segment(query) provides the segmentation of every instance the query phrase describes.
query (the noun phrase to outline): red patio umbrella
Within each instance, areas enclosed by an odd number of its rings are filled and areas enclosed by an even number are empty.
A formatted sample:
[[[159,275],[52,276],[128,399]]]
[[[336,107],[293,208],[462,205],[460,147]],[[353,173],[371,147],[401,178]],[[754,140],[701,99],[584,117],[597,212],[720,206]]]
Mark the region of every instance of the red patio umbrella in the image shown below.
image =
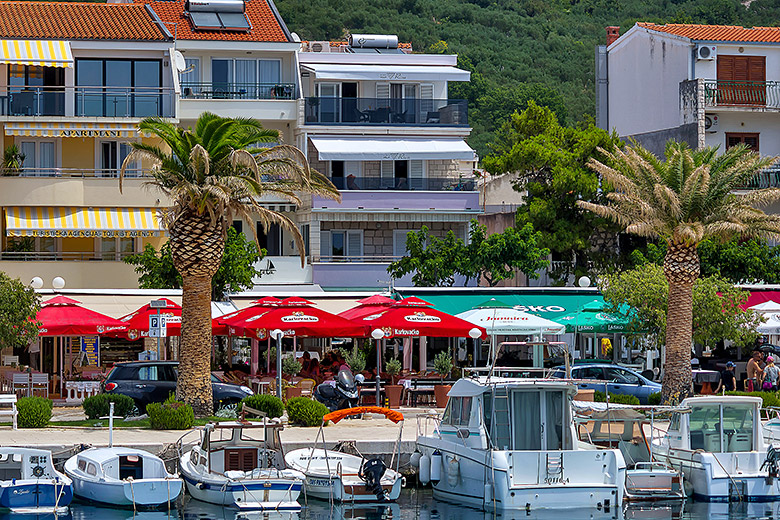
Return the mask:
[[[135,311],[118,319],[127,325],[127,330],[117,335],[128,339],[132,341],[139,338],[148,337],[149,331],[149,317],[158,313],[158,309],[146,304]],[[167,307],[159,309],[161,315],[166,317],[166,332],[168,336],[181,336],[181,306],[168,298],[161,299],[167,302]],[[216,319],[212,319],[212,335],[227,335],[227,327],[218,323]]]
[[[429,307],[424,307],[414,301],[412,306],[404,304],[404,299],[397,304],[388,308],[381,308],[373,314],[351,320],[356,323],[368,326],[369,330],[380,329],[385,333],[384,338],[429,336],[436,337],[471,337],[469,332],[476,328],[480,333],[480,337],[487,338],[486,330],[469,322]]]
[[[374,295],[357,301],[359,305],[339,313],[338,315],[346,319],[353,320],[358,318],[362,318],[369,315],[377,313],[379,309],[387,308],[398,303],[398,301],[388,297],[380,295]]]
[[[124,322],[80,306],[78,301],[62,296],[57,296],[41,304],[42,306],[36,317],[41,324],[39,336],[89,336],[115,334],[126,330],[127,326]]]

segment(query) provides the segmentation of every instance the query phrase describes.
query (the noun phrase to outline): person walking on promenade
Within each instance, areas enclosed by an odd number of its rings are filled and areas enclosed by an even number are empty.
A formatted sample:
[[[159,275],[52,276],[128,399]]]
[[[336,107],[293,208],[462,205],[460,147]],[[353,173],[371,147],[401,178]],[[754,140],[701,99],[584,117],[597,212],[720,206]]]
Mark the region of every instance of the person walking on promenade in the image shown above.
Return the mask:
[[[735,373],[736,364],[732,361],[728,361],[726,364],[726,368],[720,374],[720,380],[717,388],[714,393],[717,394],[722,390],[725,391],[734,391],[736,388],[736,380]]]
[[[762,353],[758,350],[754,350],[751,358],[747,364],[747,370],[746,391],[751,392],[760,390],[763,377],[763,371],[761,367],[762,360]]]
[[[780,377],[780,369],[775,365],[773,356],[768,356],[766,360],[767,364],[763,372],[764,376],[762,388],[764,390],[768,390],[772,391],[776,389],[778,380]]]

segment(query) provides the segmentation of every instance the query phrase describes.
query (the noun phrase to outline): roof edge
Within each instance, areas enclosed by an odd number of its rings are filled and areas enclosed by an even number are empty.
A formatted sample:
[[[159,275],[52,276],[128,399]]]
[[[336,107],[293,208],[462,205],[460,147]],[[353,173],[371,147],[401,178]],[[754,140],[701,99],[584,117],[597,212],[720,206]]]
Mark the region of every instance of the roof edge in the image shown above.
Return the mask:
[[[277,8],[273,0],[266,0],[268,5],[275,17],[286,37],[288,42],[293,42],[291,33],[286,25]]]
[[[160,18],[154,10],[150,4],[143,4],[146,10],[152,19],[153,23],[158,26],[164,37],[165,37],[169,40],[175,40],[174,36],[170,32],[167,28],[165,24]]]

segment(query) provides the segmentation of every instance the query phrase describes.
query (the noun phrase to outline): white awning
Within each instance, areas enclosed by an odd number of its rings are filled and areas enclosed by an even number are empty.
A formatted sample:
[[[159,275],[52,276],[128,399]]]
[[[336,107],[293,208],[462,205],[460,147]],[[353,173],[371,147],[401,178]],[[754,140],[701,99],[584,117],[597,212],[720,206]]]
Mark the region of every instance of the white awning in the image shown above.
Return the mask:
[[[307,64],[303,67],[313,73],[318,80],[353,80],[388,81],[470,81],[470,72],[453,66],[391,65],[328,64]]]
[[[29,65],[52,67],[72,68],[74,62],[69,41],[43,40],[0,40],[0,63],[6,64]]]
[[[476,154],[463,139],[453,138],[359,138],[310,137],[312,143],[319,152],[319,159],[324,161],[333,160],[358,161],[404,160],[475,160]]]

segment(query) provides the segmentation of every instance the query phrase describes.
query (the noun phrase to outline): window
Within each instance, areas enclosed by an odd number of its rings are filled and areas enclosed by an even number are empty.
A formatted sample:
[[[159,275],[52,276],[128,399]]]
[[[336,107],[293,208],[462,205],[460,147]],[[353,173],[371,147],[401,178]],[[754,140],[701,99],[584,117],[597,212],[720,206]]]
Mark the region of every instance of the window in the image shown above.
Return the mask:
[[[90,463],[87,466],[86,473],[93,476],[97,475],[97,469],[95,465],[96,464]]]
[[[670,430],[679,431],[680,427],[680,423],[681,415],[680,413],[673,413],[670,419],[670,423],[668,429]]]
[[[605,368],[606,375],[606,379],[614,383],[631,384],[637,385],[641,383],[639,377],[625,370],[620,369],[616,368]]]
[[[751,151],[759,152],[759,133],[726,133],[726,147],[727,149],[742,143],[746,144]]]
[[[413,189],[426,189],[424,177],[424,162],[420,160],[398,160],[396,161],[381,161],[380,168],[380,189],[387,189],[406,190]]]
[[[120,261],[129,255],[135,253],[135,239],[128,237],[107,237],[98,239],[100,243],[99,246],[100,256],[102,260],[111,261]]]
[[[24,175],[53,175],[55,172],[56,164],[55,141],[51,140],[31,140],[29,141],[22,141],[19,146],[21,152],[25,157],[23,163]]]
[[[587,367],[575,368],[572,371],[574,379],[601,380],[605,380],[603,369],[599,367],[589,367],[585,366]]]
[[[301,232],[303,239],[305,251],[305,255],[309,256],[310,252],[310,224],[305,224],[301,226]]]
[[[130,143],[126,142],[110,141],[100,141],[99,162],[99,167],[102,176],[113,176],[118,175],[124,161],[132,151],[132,147]],[[141,170],[140,161],[134,160],[128,166],[125,175],[129,177],[141,177]]]
[[[283,254],[282,249],[282,231],[280,225],[275,223],[270,224],[267,231],[259,221],[256,228],[258,243],[261,249],[266,249],[266,256],[280,256]]]
[[[366,179],[361,179],[361,162],[357,161],[330,161],[330,178],[336,188],[341,190],[348,189],[355,190],[363,188],[364,189],[369,187],[364,185]]]
[[[84,471],[86,468],[86,461],[83,459],[79,459],[78,462],[78,469],[82,471]]]
[[[726,105],[766,105],[766,56],[750,56],[718,55],[717,60],[717,90],[715,95],[717,104]]]
[[[10,64],[8,68],[8,82],[10,98],[9,115],[64,115],[64,88],[64,69],[59,67],[48,67],[25,65],[16,65]]]
[[[151,366],[146,366],[139,368],[138,375],[138,379],[144,381],[158,381],[158,367],[153,365]]]
[[[414,230],[397,230],[393,230],[393,257],[397,259],[406,256],[407,252],[406,244],[408,233]]]
[[[330,260],[338,260],[363,261],[363,230],[331,230],[321,232],[321,257]]]
[[[265,60],[222,58],[212,58],[212,86],[215,97],[220,96],[228,98],[266,99],[276,97],[280,93],[277,87],[281,81],[281,60]]]
[[[76,113],[80,116],[125,117],[142,117],[162,115],[162,64],[160,60],[78,59],[76,63]]]

